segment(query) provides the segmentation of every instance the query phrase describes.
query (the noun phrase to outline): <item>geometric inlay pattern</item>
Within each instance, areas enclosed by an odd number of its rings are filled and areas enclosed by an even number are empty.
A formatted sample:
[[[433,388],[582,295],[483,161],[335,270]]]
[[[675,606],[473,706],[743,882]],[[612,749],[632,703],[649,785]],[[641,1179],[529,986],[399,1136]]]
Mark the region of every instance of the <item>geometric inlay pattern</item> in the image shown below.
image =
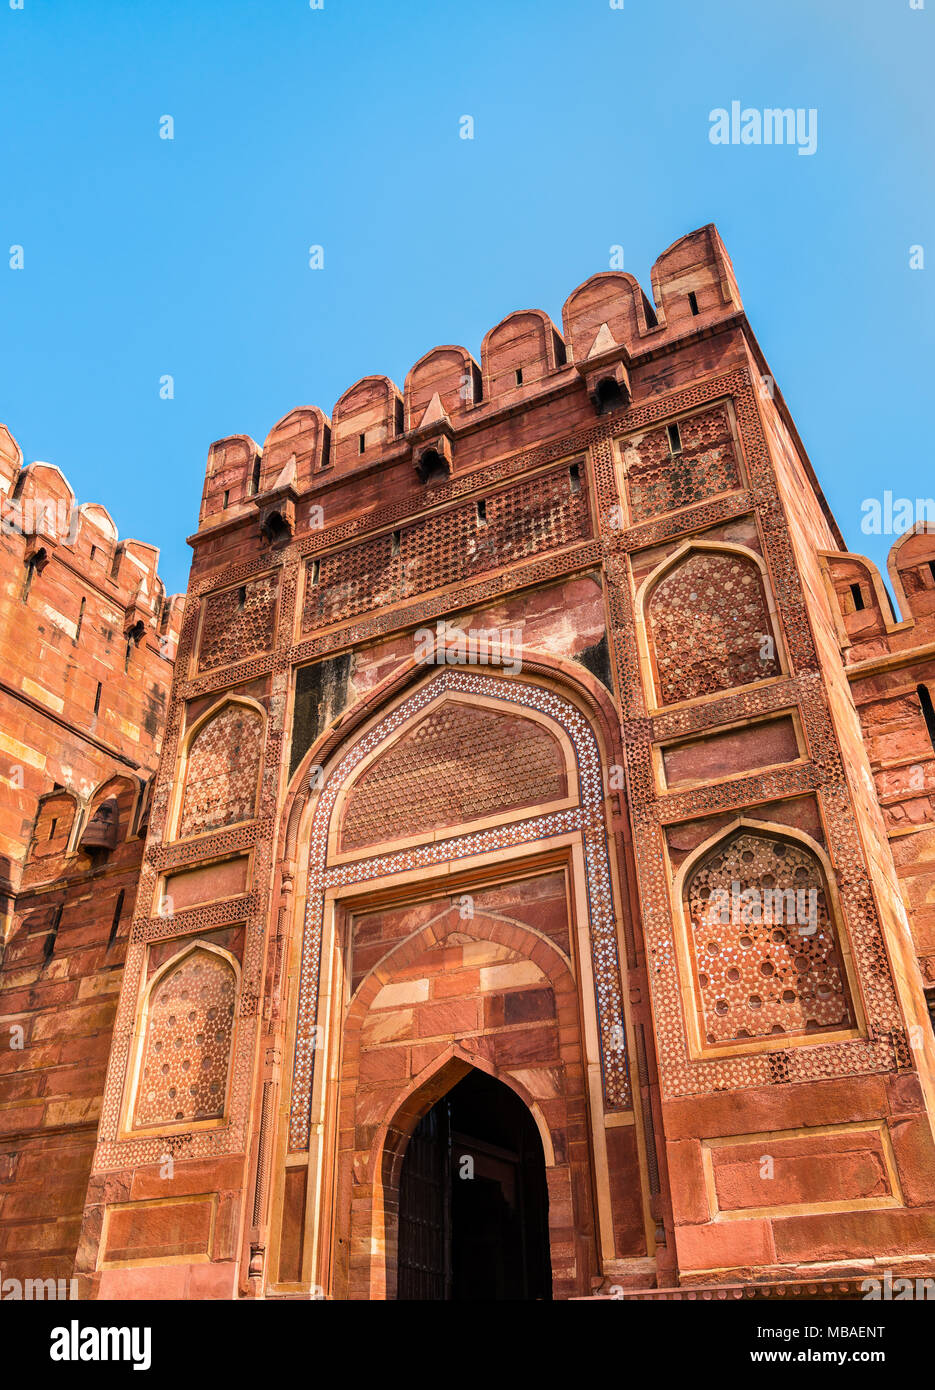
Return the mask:
[[[278,576],[274,572],[249,581],[238,588],[230,588],[206,597],[204,601],[204,613],[199,650],[199,670],[206,671],[225,666],[270,649],[273,641],[278,583]]]
[[[401,529],[322,556],[317,582],[308,582],[303,604],[302,631],[307,633],[324,624],[337,622],[435,588],[464,581],[483,572],[518,563],[527,557],[564,547],[587,537],[591,529],[586,491],[573,482],[567,466],[488,495],[482,516],[475,502],[435,513]]]
[[[223,1118],[230,1058],[236,990],[235,972],[227,960],[213,953],[197,948],[163,976],[151,994],[134,1123],[135,1127]]]
[[[587,719],[568,701],[542,687],[478,673],[470,669],[446,668],[407,698],[348,750],[320,788],[311,826],[308,895],[300,964],[299,997],[289,1134],[289,1150],[295,1153],[308,1147],[325,896],[326,890],[376,877],[475,856],[575,830],[581,831],[584,848],[592,967],[594,978],[605,1102],[609,1109],[628,1109],[631,1103],[616,926],[604,816],[604,787],[597,741]],[[477,695],[535,710],[554,721],[568,736],[576,752],[579,803],[577,807],[385,855],[329,867],[327,863],[329,828],[337,796],[359,762],[434,699],[446,691],[468,696]]]
[[[680,421],[682,451],[672,455],[666,428],[660,428],[644,435],[625,452],[628,460],[627,483],[632,521],[639,522],[737,488],[741,485],[727,413],[722,407]]]
[[[567,778],[560,744],[542,725],[528,719],[455,701],[445,701],[379,757],[363,774],[349,794],[341,830],[340,849],[347,850],[464,823],[495,814],[558,800],[567,794]]]
[[[647,607],[647,632],[654,653],[660,704],[668,704],[751,683],[779,674],[781,670],[760,571],[753,560],[737,553],[691,550],[654,586]]]
[[[192,742],[188,754],[178,836],[185,837],[250,819],[254,817],[265,721],[258,711],[239,704],[227,704],[202,727]]]
[[[692,934],[690,940],[700,998],[702,1034],[708,1045],[772,1036],[816,1033],[854,1022],[828,903],[824,872],[816,855],[806,846],[761,831],[739,830],[713,848],[693,870],[685,888]]]

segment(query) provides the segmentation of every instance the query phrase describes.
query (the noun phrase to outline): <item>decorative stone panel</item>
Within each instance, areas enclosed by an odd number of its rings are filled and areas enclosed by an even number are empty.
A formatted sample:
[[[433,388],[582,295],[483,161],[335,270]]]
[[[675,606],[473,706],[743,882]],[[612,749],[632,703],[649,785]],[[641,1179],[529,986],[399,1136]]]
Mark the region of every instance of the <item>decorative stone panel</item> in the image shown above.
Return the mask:
[[[782,673],[762,578],[755,561],[735,552],[689,551],[653,588],[647,606],[647,630],[653,653],[660,704],[669,704],[756,682]]]
[[[561,748],[555,738],[534,721],[449,701],[423,719],[365,771],[348,798],[341,833],[341,848],[347,850],[405,837],[561,799],[567,794],[567,780]]]
[[[255,814],[258,780],[263,744],[264,720],[258,711],[240,704],[227,704],[198,731],[189,748],[178,833],[180,837],[194,835],[253,818]]]
[[[712,409],[678,421],[682,451],[672,454],[666,427],[658,428],[629,443],[624,453],[628,464],[627,483],[632,521],[637,522],[696,503],[742,486],[726,406],[720,405]]]
[[[154,987],[149,1004],[134,1123],[135,1128],[193,1122],[224,1117],[236,995],[235,971],[223,956],[196,948],[160,978]]]
[[[714,847],[691,872],[685,890],[691,932],[690,949],[695,971],[702,1037],[710,1045],[784,1035],[795,1036],[846,1027],[854,1021],[829,905],[824,873],[817,855],[805,845],[759,831],[740,830]]]
[[[481,506],[475,502],[434,513],[398,532],[383,535],[321,557],[318,570],[309,567],[302,621],[303,632],[437,588],[584,540],[590,533],[587,497],[581,477],[562,467],[487,496]]]
[[[199,670],[205,672],[269,650],[273,642],[279,576],[273,573],[249,580],[242,585],[208,595],[204,601],[204,611],[199,652]]]

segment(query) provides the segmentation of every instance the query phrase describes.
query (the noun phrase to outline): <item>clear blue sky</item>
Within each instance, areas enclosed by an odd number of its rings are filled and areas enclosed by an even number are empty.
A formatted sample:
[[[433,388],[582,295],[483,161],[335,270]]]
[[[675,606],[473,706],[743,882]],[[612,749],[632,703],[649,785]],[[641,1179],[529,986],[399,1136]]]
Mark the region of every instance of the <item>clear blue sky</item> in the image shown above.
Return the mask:
[[[123,535],[158,543],[168,588],[184,589],[209,442],[238,431],[262,441],[276,419],[298,404],[331,405],[362,374],[388,373],[401,387],[408,367],[435,343],[461,342],[478,356],[483,332],[514,308],[544,307],[557,322],[568,291],[606,264],[614,243],[647,291],[653,259],[682,233],[714,220],[733,260],[748,313],[850,545],[883,563],[891,539],[861,536],[861,501],[870,496],[935,494],[929,405],[933,372],[935,241],[932,154],[934,0],[918,12],[905,0],[626,0],[622,11],[601,0],[331,0],[316,12],[305,0],[25,0],[21,11],[0,0],[0,109],[4,132],[0,181],[0,412],[26,454],[60,466],[81,500],[105,503]],[[708,142],[709,112],[736,99],[745,105],[817,108],[819,149],[809,158],[788,147],[717,147]],[[909,270],[910,245],[925,246],[926,270]],[[324,246],[325,269],[309,270],[307,247]],[[7,269],[11,244],[24,246],[24,270]],[[475,140],[459,139],[459,116],[474,116]],[[158,139],[159,118],[174,117],[175,140]],[[175,399],[159,399],[159,378],[174,376]]]

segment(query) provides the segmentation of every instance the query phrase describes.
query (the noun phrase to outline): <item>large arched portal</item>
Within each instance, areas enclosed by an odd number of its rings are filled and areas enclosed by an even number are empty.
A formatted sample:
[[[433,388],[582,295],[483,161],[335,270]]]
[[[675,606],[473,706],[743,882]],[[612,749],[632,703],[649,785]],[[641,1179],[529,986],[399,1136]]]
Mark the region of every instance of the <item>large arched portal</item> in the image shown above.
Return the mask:
[[[449,667],[430,672],[320,761],[308,814],[294,835],[299,885],[306,853],[306,895],[295,904],[303,922],[294,965],[296,986],[290,1090],[274,1286],[286,1291],[312,1286],[337,1299],[579,1297],[621,1263],[647,1256],[645,1193],[640,1176],[640,1114],[634,1112],[619,948],[623,930],[606,816],[615,809],[604,783],[597,717],[550,684]],[[409,1143],[435,1176],[437,1209],[400,1226],[400,1193],[415,1202],[418,1167],[400,1184]],[[466,1189],[438,1167],[437,1135],[465,1134],[481,1181]],[[446,1108],[421,1121],[471,1070],[488,1100],[466,1130]],[[524,1273],[484,1271],[483,1246],[507,1241]],[[505,1122],[516,1097],[512,1126],[499,1141],[484,1128]],[[458,1229],[450,1225],[475,1200],[482,1205]],[[434,1243],[431,1258],[415,1249],[417,1237]],[[421,1196],[431,1206],[428,1175]]]
[[[397,1299],[473,1301],[551,1299],[551,1272],[548,1223],[548,1193],[543,1145],[533,1117],[516,1093],[497,1079],[473,1068],[423,1115],[406,1146],[399,1177]]]

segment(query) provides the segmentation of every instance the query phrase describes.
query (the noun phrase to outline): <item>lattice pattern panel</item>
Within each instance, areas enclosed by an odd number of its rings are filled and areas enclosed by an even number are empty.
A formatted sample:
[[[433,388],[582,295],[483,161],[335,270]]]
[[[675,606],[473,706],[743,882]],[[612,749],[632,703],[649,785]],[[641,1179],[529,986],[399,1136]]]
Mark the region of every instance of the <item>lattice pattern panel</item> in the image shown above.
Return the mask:
[[[854,1023],[829,907],[824,874],[817,856],[805,846],[763,833],[743,830],[715,848],[690,874],[686,894],[691,930],[691,946],[696,970],[703,1037],[709,1045],[782,1035],[818,1033]]]
[[[236,992],[236,975],[229,962],[213,953],[195,949],[156,984],[150,1002],[134,1124],[134,1128],[223,1118],[230,1062]]]
[[[303,630],[353,617],[362,611],[394,601],[398,596],[398,560],[394,557],[392,536],[384,535],[357,546],[321,557],[317,583],[311,583],[312,569],[309,574],[303,613]]]
[[[568,793],[564,762],[559,743],[540,725],[530,720],[452,701],[439,706],[365,770],[349,796],[341,830],[341,850],[353,849],[451,826],[563,798]]]
[[[680,453],[671,454],[666,427],[653,430],[630,444],[625,453],[628,464],[627,483],[632,521],[639,522],[740,487],[741,483],[726,407],[719,406],[679,421],[682,448]]]
[[[577,542],[591,534],[586,495],[565,468],[525,480],[486,499],[486,516],[480,516],[475,502],[432,514],[394,535],[385,535],[322,557],[317,574],[309,568],[302,622],[304,632],[437,588]]]
[[[647,631],[654,654],[660,704],[668,704],[755,682],[781,673],[776,644],[761,575],[754,561],[736,553],[704,551],[691,551],[653,588],[647,607]]]
[[[199,670],[203,672],[228,665],[270,650],[273,643],[278,585],[278,574],[267,574],[236,587],[207,596],[204,601],[204,614],[199,651]]]
[[[179,837],[194,835],[252,818],[255,814],[259,772],[263,748],[264,720],[258,711],[235,703],[224,707],[199,730],[189,749],[178,833]]]
[[[376,877],[475,856],[579,829],[584,837],[590,937],[606,1105],[611,1109],[626,1109],[631,1103],[614,907],[604,816],[604,788],[598,746],[589,724],[574,706],[542,687],[447,667],[392,711],[351,748],[328,777],[318,797],[311,829],[308,899],[301,954],[299,996],[289,1137],[291,1152],[308,1146],[325,894],[327,889]],[[581,806],[382,856],[327,868],[329,828],[337,796],[363,758],[444,691],[497,699],[539,711],[565,731],[576,751]]]

